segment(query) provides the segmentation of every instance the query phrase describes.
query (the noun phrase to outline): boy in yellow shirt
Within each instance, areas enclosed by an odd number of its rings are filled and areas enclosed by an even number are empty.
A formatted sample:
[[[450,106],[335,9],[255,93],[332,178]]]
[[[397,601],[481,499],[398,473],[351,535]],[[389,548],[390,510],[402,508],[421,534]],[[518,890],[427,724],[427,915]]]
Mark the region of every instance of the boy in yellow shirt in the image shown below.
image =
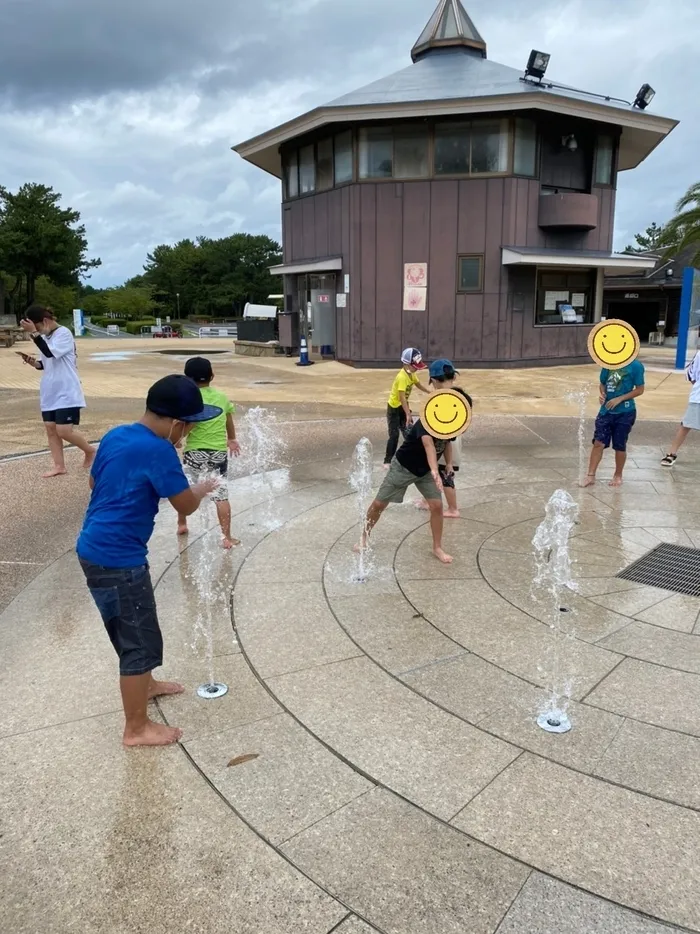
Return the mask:
[[[398,447],[399,435],[404,433],[410,425],[412,416],[409,403],[411,392],[414,386],[427,394],[431,391],[420,382],[417,372],[426,369],[426,365],[423,361],[421,352],[415,348],[406,348],[401,355],[402,368],[394,380],[388,400],[387,413],[388,438],[385,455],[384,464],[385,470],[389,467]]]

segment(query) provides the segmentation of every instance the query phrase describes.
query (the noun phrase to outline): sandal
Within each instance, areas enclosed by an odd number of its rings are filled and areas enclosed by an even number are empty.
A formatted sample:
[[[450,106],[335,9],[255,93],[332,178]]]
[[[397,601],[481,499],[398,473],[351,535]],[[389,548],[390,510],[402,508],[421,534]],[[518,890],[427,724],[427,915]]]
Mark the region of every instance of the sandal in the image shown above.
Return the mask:
[[[673,466],[677,458],[677,454],[671,454],[669,453],[662,459],[661,464],[662,466],[671,467]]]

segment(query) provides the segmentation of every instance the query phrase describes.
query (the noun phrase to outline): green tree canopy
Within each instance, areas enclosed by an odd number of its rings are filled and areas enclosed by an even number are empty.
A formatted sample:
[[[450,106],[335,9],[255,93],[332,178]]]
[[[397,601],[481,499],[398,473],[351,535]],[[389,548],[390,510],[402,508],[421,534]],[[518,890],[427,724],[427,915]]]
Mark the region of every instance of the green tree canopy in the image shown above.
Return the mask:
[[[126,285],[106,290],[102,293],[107,312],[119,318],[130,320],[141,320],[151,315],[157,307],[150,288]]]
[[[663,249],[664,228],[653,222],[644,232],[635,234],[635,245],[629,245],[625,248],[625,252],[631,253],[651,252]]]
[[[697,267],[700,263],[700,181],[690,186],[690,187],[676,205],[676,214],[668,223],[664,229],[662,241],[665,248],[667,257],[675,255],[689,247],[695,247],[697,251],[691,262]]]
[[[37,282],[41,276],[58,287],[77,286],[81,275],[100,265],[100,259],[87,260],[87,243],[84,225],[80,224],[80,213],[60,205],[61,195],[46,185],[29,183],[20,187],[15,194],[0,185],[0,269],[14,280],[9,289],[17,311],[22,300],[28,304],[36,299]]]

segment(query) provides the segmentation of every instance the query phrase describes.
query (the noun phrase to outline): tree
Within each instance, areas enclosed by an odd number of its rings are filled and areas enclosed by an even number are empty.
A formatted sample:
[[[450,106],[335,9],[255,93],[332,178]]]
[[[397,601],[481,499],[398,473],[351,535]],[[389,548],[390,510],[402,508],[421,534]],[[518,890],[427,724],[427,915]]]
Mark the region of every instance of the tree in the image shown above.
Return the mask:
[[[156,307],[150,288],[140,288],[128,285],[105,290],[103,296],[108,312],[119,318],[138,321],[151,316]]]
[[[697,251],[691,261],[694,266],[700,265],[700,181],[690,186],[676,206],[676,214],[668,223],[664,229],[663,240],[663,245],[666,249],[665,255],[669,257],[675,255],[689,247],[695,247]]]
[[[37,280],[43,276],[56,286],[78,286],[80,276],[101,264],[99,259],[87,260],[87,243],[84,225],[79,224],[80,212],[60,206],[61,195],[46,185],[29,183],[21,186],[15,194],[0,185],[0,269],[14,279],[10,292],[17,314],[23,297],[27,305],[35,301]]]
[[[642,233],[635,234],[636,245],[629,245],[625,248],[625,252],[630,253],[653,252],[662,248],[665,229],[654,222]]]
[[[78,303],[79,288],[75,286],[57,286],[46,277],[42,276],[37,279],[34,300],[40,304],[50,307],[59,319],[63,319],[72,315],[73,309],[80,307]]]

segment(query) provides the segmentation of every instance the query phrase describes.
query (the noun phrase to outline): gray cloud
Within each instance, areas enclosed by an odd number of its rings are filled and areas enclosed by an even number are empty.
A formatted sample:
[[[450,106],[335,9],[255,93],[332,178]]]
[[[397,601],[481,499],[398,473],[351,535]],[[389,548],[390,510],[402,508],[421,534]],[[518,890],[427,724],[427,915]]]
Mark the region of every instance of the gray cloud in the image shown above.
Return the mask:
[[[148,251],[156,244],[199,234],[222,236],[240,229],[279,237],[279,183],[241,160],[229,147],[295,115],[410,64],[409,50],[432,12],[435,0],[280,0],[200,0],[199,6],[182,0],[125,0],[112,4],[70,0],[7,0],[0,7],[0,35],[7,37],[0,62],[0,182],[13,187],[30,180],[53,185],[84,217],[92,250],[105,264],[93,277],[95,284],[111,284],[139,272]],[[551,76],[564,83],[629,98],[646,79],[658,89],[654,109],[684,122],[639,169],[622,175],[618,195],[618,246],[653,220],[665,220],[680,193],[695,179],[695,155],[700,145],[695,98],[700,68],[692,41],[700,32],[700,4],[695,0],[667,0],[662,30],[656,2],[643,0],[540,0],[536,7],[513,0],[466,0],[465,5],[489,44],[489,58],[518,67],[533,46],[552,52]]]

